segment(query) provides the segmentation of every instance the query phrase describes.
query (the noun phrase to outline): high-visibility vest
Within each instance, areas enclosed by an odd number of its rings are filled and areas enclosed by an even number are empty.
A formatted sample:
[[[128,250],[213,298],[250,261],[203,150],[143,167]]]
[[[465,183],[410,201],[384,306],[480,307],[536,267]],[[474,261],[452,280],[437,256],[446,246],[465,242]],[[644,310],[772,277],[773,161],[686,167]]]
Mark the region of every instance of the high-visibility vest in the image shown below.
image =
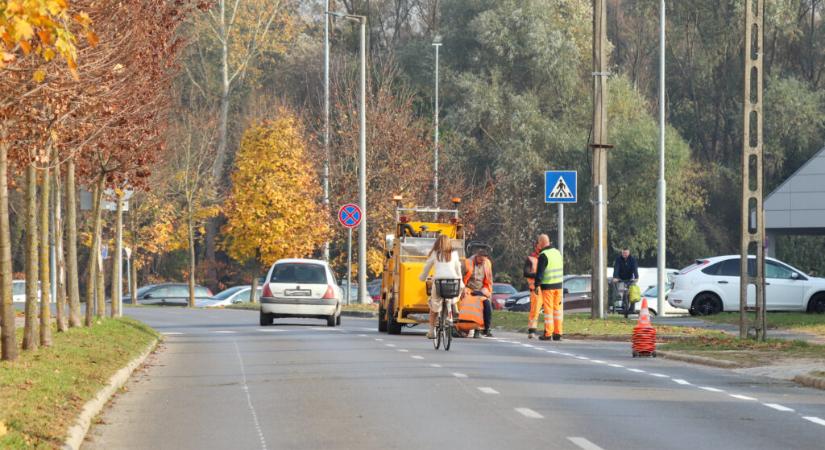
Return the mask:
[[[467,332],[471,330],[479,329],[483,328],[484,323],[483,318],[483,310],[482,301],[483,297],[473,295],[469,292],[465,292],[465,294],[462,298],[459,305],[459,315],[455,325],[460,331]]]
[[[541,280],[541,285],[559,284],[563,282],[563,259],[561,254],[556,248],[550,248],[540,252],[547,258],[547,264],[543,273],[539,275]]]
[[[528,256],[528,258],[532,266],[532,273],[536,274],[535,273],[537,269],[538,258],[531,255],[532,256]],[[535,289],[535,279],[533,278],[527,278],[529,290],[532,291]]]

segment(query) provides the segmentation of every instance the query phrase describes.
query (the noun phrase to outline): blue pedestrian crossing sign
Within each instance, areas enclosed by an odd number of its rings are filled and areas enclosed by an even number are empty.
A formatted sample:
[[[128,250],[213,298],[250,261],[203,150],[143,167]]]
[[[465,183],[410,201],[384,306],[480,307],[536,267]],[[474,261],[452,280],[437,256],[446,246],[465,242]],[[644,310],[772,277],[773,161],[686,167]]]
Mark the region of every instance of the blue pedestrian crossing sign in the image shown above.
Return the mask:
[[[577,171],[545,171],[545,203],[577,203]]]

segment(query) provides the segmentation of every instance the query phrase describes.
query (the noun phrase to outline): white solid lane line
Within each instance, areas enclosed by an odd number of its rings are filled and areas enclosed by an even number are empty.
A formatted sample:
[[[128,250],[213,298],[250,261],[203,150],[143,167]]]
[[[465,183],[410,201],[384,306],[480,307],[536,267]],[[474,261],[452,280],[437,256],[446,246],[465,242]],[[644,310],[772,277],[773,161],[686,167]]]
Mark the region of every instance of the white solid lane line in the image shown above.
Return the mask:
[[[571,442],[580,448],[584,450],[603,450],[603,449],[585,438],[581,437],[567,437]]]
[[[478,387],[478,390],[485,394],[496,395],[500,393],[494,389],[490,387]]]
[[[691,383],[683,379],[673,379],[674,382],[681,385],[691,385]]]
[[[699,388],[707,391],[712,392],[720,393],[724,392],[724,390],[712,387],[703,386],[699,386]]]
[[[451,374],[457,378],[468,378],[468,376],[467,375],[462,373],[455,372]]]
[[[542,415],[528,408],[521,407],[519,408],[515,408],[515,412],[516,411],[526,417],[536,419],[542,419],[543,417]]]
[[[791,408],[786,407],[782,405],[773,403],[763,403],[764,406],[780,411],[785,412],[795,412],[795,410]]]
[[[825,420],[822,419],[818,417],[810,416],[803,416],[803,419],[807,420],[813,423],[820,425],[825,426]]]
[[[738,394],[729,394],[730,397],[735,398],[742,400],[751,401],[757,401],[757,399],[752,397],[747,396]]]

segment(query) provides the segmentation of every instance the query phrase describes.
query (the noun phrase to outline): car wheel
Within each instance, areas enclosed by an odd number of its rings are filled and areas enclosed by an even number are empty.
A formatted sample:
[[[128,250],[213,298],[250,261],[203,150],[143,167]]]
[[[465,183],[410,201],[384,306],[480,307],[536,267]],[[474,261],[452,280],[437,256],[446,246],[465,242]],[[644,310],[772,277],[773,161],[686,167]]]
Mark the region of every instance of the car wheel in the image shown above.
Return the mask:
[[[336,318],[336,326],[340,326],[341,324],[341,315],[339,314]]]
[[[379,305],[378,322],[378,331],[381,332],[387,332],[387,320],[385,319],[386,311],[384,308]]]
[[[698,315],[712,315],[717,314],[722,311],[721,301],[715,294],[709,293],[701,293],[694,299],[692,309],[696,311]]]
[[[825,293],[820,293],[813,296],[809,303],[808,310],[809,313],[825,314]]]
[[[265,326],[272,325],[273,321],[273,316],[270,314],[265,313],[261,311],[260,314],[260,326]]]
[[[398,323],[396,320],[394,312],[394,299],[390,303],[387,313],[388,318],[387,323],[387,330],[389,334],[396,335],[401,334],[402,324]]]

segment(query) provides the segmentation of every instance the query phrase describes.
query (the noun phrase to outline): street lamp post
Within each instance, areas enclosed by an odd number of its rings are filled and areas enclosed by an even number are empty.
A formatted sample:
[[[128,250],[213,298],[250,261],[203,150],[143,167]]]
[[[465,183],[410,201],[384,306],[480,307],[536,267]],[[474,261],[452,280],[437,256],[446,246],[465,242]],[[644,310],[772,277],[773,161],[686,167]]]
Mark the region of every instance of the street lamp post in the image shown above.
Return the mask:
[[[434,207],[438,208],[439,172],[439,86],[439,49],[442,44],[440,40],[440,36],[436,36],[433,45],[435,49],[435,72],[434,76],[435,80],[434,107],[434,182],[433,186],[434,194]]]
[[[359,301],[364,303],[368,302],[366,286],[367,246],[367,214],[366,183],[366,58],[366,32],[367,16],[353,15],[327,11],[327,14],[355,21],[360,24],[360,98],[359,105],[360,115],[359,175],[359,204],[362,213],[359,231],[358,274],[358,291]]]
[[[329,39],[329,17],[325,14],[324,18],[325,22],[324,29],[324,147],[325,157],[323,171],[323,203],[325,208],[329,211],[330,200],[329,199],[329,173],[330,169],[329,164],[330,159],[329,146],[329,117],[330,109],[329,68],[330,64],[329,57],[330,48]],[[325,261],[329,262],[330,243],[327,239],[324,244],[323,255]],[[329,0],[326,0],[325,12],[329,12]]]
[[[657,262],[657,312],[663,315],[666,290],[666,193],[665,166],[665,75],[665,59],[666,19],[665,0],[660,0],[660,33],[659,76],[659,167],[658,194],[658,239]]]

